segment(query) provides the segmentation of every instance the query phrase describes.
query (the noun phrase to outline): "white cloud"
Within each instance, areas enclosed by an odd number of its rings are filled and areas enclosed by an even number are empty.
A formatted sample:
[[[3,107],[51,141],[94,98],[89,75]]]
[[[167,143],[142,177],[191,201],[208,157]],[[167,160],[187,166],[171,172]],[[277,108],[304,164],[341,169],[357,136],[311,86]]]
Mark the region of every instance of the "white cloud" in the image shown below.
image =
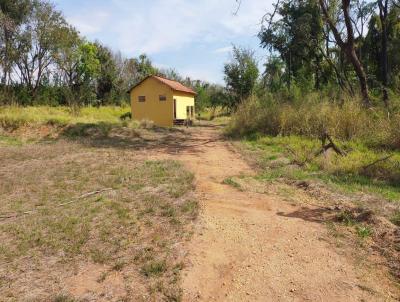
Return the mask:
[[[198,68],[189,69],[191,68],[182,69],[178,70],[180,74],[191,77],[192,79],[196,79],[215,83],[222,84],[221,79],[219,75],[219,73],[216,73],[211,70],[207,68],[202,68],[196,67]]]
[[[233,49],[233,47],[231,46],[225,46],[227,47],[218,48],[214,50],[214,53],[228,53],[232,51]]]
[[[235,17],[232,12],[236,10],[236,2],[232,0],[204,0],[200,1],[184,0],[158,0],[146,1],[112,0],[103,5],[97,12],[93,12],[93,6],[82,8],[80,13],[71,16],[67,19],[79,29],[83,34],[91,36],[102,35],[102,39],[106,44],[110,44],[128,54],[137,54],[143,52],[153,54],[165,51],[177,50],[193,43],[206,43],[229,39],[241,35],[253,35],[257,33],[259,20],[265,12],[271,5],[271,0],[251,0],[243,1],[240,10]],[[106,42],[103,36],[107,37]],[[224,52],[221,48],[220,52]]]
[[[67,17],[68,22],[73,25],[84,35],[89,35],[98,33],[103,31],[105,27],[112,17],[109,13],[100,10],[98,11],[91,12],[89,19],[87,14],[78,14],[74,16]]]

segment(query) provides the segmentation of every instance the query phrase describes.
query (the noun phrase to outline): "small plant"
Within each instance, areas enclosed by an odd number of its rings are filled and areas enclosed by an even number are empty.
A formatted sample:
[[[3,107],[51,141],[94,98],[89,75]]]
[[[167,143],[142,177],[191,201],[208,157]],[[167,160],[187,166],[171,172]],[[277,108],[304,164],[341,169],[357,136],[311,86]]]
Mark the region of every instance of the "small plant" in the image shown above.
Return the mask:
[[[120,116],[121,121],[122,120],[128,120],[132,118],[132,116],[131,112],[127,112],[123,114]]]
[[[180,207],[182,212],[185,213],[192,215],[196,215],[198,211],[198,203],[196,201],[192,200],[188,200]]]
[[[229,185],[239,190],[243,190],[242,189],[241,185],[234,180],[233,179],[232,177],[227,177],[229,178],[224,179],[222,183],[228,185]]]
[[[342,222],[343,223],[348,226],[351,226],[355,224],[355,218],[353,213],[347,210],[343,210],[345,211],[342,211],[336,216],[338,221]]]
[[[116,271],[121,271],[125,265],[125,262],[124,261],[119,260],[114,264],[115,265],[111,268]]]
[[[76,300],[69,296],[62,294],[60,295],[58,295],[51,301],[56,302],[75,302]]]
[[[109,258],[109,257],[106,253],[106,252],[99,249],[92,249],[90,255],[91,255],[91,259],[96,263],[102,264],[106,263]]]
[[[98,279],[97,280],[98,283],[100,283],[104,282],[107,277],[108,273],[106,272],[102,272]]]
[[[165,272],[167,268],[165,260],[161,260],[159,261],[153,261],[149,262],[143,266],[141,271],[144,276],[148,277],[160,275]]]
[[[364,239],[371,236],[372,234],[372,228],[367,225],[357,225],[356,228],[357,235],[361,238]]]

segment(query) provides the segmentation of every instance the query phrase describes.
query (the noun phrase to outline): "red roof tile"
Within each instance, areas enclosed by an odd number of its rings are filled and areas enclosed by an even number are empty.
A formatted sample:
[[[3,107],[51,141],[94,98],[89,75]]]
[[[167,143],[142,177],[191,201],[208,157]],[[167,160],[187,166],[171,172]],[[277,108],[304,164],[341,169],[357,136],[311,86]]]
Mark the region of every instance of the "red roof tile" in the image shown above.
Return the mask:
[[[171,80],[158,76],[150,76],[148,77],[147,77],[136,85],[129,90],[131,90],[133,89],[149,78],[153,78],[161,82],[169,87],[173,90],[187,93],[195,95],[198,94],[190,88],[185,86],[182,84],[176,81]]]
[[[196,94],[196,92],[191,89],[192,88],[187,87],[180,83],[176,81],[171,80],[157,76],[152,76],[155,78],[168,86],[174,90],[188,93],[192,94]]]

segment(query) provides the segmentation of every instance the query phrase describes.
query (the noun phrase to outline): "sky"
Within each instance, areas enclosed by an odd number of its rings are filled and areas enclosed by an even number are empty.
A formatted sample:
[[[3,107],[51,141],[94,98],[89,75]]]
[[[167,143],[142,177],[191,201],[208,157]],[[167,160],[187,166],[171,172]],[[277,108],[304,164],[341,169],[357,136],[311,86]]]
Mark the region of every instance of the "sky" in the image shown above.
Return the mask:
[[[157,67],[164,68],[175,68],[181,75],[216,83],[223,84],[223,66],[225,62],[229,61],[232,45],[254,49],[260,68],[265,60],[266,51],[260,48],[257,34],[260,28],[260,20],[265,13],[271,10],[272,0],[243,0],[239,10],[235,15],[238,6],[236,0],[54,0],[56,7],[62,11],[67,20],[79,30],[81,34],[92,41],[97,40],[128,57],[135,57],[142,53],[146,53]]]

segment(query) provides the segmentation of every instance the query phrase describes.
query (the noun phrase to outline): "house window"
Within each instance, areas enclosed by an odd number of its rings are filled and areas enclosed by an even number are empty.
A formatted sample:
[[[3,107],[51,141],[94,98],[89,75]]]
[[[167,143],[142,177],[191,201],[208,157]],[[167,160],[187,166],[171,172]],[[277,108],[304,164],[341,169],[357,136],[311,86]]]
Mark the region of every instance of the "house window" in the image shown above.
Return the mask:
[[[193,119],[194,113],[194,106],[191,106],[190,109],[190,115]]]
[[[165,95],[159,95],[159,101],[166,101],[167,99]]]
[[[141,102],[145,102],[146,101],[146,97],[144,96],[138,96],[138,101]]]

